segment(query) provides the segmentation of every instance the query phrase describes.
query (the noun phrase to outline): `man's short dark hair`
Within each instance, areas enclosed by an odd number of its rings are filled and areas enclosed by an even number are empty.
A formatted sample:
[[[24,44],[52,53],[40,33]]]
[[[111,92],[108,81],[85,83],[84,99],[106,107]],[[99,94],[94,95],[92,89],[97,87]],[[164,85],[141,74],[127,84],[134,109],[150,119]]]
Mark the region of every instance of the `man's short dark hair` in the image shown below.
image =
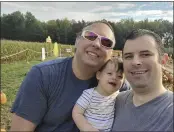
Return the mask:
[[[136,29],[132,30],[128,35],[127,34],[126,41],[129,40],[133,40],[137,38],[145,35],[149,35],[149,36],[153,37],[156,43],[157,48],[159,56],[159,57],[163,55],[164,51],[164,46],[163,46],[161,37],[157,34],[149,30],[143,29]]]

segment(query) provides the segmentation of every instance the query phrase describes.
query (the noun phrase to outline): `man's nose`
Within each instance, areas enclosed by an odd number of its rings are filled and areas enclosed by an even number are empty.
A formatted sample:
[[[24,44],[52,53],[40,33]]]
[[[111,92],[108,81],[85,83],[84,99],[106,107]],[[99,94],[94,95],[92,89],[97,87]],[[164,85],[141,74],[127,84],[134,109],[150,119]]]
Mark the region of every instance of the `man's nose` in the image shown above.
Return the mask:
[[[92,45],[93,43],[93,47],[100,48],[101,44],[101,42],[100,38],[96,38],[93,42]]]
[[[136,66],[140,66],[142,63],[142,61],[140,57],[138,56],[134,56],[133,60],[132,61],[132,65]]]

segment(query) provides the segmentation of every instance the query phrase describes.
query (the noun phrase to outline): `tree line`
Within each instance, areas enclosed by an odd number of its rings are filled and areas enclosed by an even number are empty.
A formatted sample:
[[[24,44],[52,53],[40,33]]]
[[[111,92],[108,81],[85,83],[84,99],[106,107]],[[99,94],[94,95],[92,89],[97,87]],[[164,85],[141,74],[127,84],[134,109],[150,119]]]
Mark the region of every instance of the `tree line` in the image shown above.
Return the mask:
[[[31,12],[27,12],[24,14],[19,11],[16,11],[10,14],[4,14],[1,16],[1,39],[17,40],[35,42],[33,41],[40,42],[45,42],[46,38],[50,36],[53,42],[56,42],[64,44],[69,44],[74,45],[75,40],[76,36],[76,33],[80,32],[82,28],[86,25],[91,23],[90,21],[86,21],[82,20],[82,21],[69,20],[66,18],[62,19],[50,20],[46,22],[41,21],[35,18],[35,17]],[[128,32],[136,28],[142,28],[151,30],[155,32],[160,35],[161,39],[162,37],[165,44],[165,47],[173,47],[173,23],[168,21],[169,20],[157,19],[159,20],[150,21],[147,19],[142,20],[137,22],[131,18],[129,19],[123,19],[118,22],[114,22],[108,21],[111,25],[113,27],[116,38],[116,45],[115,49],[119,50],[123,48],[125,38]]]

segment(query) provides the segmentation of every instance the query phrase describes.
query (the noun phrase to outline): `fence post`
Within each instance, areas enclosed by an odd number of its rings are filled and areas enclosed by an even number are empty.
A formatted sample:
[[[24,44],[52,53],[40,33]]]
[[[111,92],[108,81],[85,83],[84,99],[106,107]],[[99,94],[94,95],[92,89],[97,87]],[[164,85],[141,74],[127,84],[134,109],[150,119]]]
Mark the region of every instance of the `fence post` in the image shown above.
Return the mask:
[[[42,61],[46,60],[45,59],[45,48],[42,48]]]
[[[26,61],[28,64],[28,48],[26,51]]]

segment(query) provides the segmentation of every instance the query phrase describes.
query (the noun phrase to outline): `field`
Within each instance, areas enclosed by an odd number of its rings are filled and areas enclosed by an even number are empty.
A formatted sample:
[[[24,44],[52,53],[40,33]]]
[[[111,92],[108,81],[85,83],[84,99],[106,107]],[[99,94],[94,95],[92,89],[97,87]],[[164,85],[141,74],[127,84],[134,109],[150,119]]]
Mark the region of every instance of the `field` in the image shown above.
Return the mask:
[[[23,60],[28,61],[36,59],[41,58],[42,52],[41,53],[42,48],[45,48],[46,56],[46,57],[50,57],[53,56],[53,52],[54,44],[48,43],[29,42],[18,41],[2,40],[1,40],[1,63],[9,63],[17,61],[19,61]],[[73,55],[74,47],[75,46],[67,45],[58,44],[59,53],[62,57],[65,56],[71,56]],[[68,53],[67,51],[66,53],[66,49],[72,49],[72,52]]]
[[[30,57],[30,59],[26,59],[27,57],[27,55],[25,54],[20,56],[24,56],[22,57],[21,58],[15,55],[15,60],[12,59],[12,58],[8,60],[5,60],[3,64],[1,64],[1,90],[6,94],[7,98],[7,103],[2,105],[1,106],[1,128],[6,128],[4,129],[9,130],[11,121],[11,115],[10,110],[15,98],[15,97],[20,85],[26,74],[31,68],[32,66],[36,64],[41,63],[41,59],[40,55],[36,55],[33,51],[32,53],[31,51],[30,56],[35,56],[34,58]],[[30,47],[29,46],[28,42],[24,43],[25,42],[11,41],[4,40],[1,47],[1,57],[6,56],[10,56],[8,55],[13,54],[19,52],[27,47],[31,49],[39,52],[40,48],[40,44],[36,43],[35,44]],[[72,53],[66,53],[65,49],[68,48],[72,47],[68,45],[63,45],[64,48],[62,48],[62,56],[70,56],[74,54]],[[166,82],[165,81],[165,85],[168,89],[173,90],[173,84]],[[53,59],[55,59],[52,54],[48,55],[45,61]],[[13,48],[13,46],[10,46],[14,44],[16,44]],[[18,46],[17,44],[15,43],[18,43]],[[36,47],[35,47],[34,45],[36,45]],[[35,48],[37,47],[38,45],[38,48]],[[46,48],[49,49],[49,47]],[[19,46],[19,50],[18,48]]]

